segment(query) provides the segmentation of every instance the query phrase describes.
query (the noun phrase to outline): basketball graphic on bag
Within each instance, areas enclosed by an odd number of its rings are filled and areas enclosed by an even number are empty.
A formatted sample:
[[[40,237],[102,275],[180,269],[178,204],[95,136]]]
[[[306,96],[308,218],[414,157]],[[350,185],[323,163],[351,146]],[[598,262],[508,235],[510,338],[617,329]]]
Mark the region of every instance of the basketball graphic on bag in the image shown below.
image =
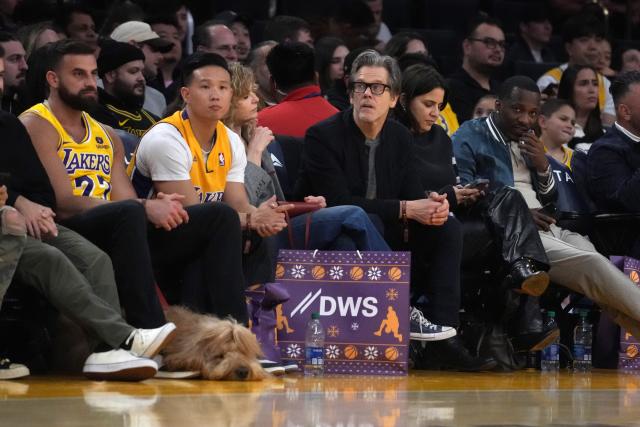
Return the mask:
[[[283,265],[281,264],[277,264],[275,275],[276,278],[281,278],[283,277],[285,273],[285,269]]]
[[[347,345],[344,350],[344,354],[346,358],[351,360],[356,358],[358,356],[358,352],[357,347],[356,347],[352,345]]]
[[[325,269],[321,266],[314,266],[312,269],[312,277],[317,280],[322,279],[325,277]]]
[[[350,276],[352,280],[357,281],[361,280],[364,276],[363,268],[356,266],[350,269]]]
[[[640,277],[637,271],[633,270],[629,275],[631,280],[635,283],[639,283],[640,281]]]
[[[388,272],[388,276],[391,281],[397,281],[401,279],[402,275],[402,271],[397,267],[391,267]]]
[[[395,347],[387,347],[385,350],[385,356],[387,360],[394,361],[398,358],[399,354],[398,349]]]
[[[638,348],[634,345],[629,345],[626,350],[627,357],[634,358],[638,355]]]

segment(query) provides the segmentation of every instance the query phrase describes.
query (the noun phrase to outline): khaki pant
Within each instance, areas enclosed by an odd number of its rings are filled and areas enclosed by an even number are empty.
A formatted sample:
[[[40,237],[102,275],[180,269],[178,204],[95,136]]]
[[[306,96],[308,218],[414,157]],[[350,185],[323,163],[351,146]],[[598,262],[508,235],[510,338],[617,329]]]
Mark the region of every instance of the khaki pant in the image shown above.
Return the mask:
[[[552,225],[549,232],[540,232],[541,239],[547,254],[551,267],[549,272],[551,281],[588,297],[611,315],[614,321],[636,336],[640,336],[640,288],[633,283],[625,274],[618,269],[607,259],[596,251],[591,242],[581,235]]]

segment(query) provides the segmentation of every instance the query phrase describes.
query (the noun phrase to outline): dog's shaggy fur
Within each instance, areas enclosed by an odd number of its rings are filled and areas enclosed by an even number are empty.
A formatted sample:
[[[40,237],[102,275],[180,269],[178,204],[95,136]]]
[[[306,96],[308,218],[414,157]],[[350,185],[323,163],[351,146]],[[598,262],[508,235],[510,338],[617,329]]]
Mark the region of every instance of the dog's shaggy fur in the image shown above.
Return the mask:
[[[187,370],[201,372],[202,378],[217,380],[262,380],[268,375],[262,368],[258,360],[262,353],[256,338],[249,329],[232,320],[222,320],[210,315],[197,314],[183,307],[171,306],[165,313],[168,321],[175,323],[177,327],[176,337],[172,341],[163,351],[165,366],[171,371]]]

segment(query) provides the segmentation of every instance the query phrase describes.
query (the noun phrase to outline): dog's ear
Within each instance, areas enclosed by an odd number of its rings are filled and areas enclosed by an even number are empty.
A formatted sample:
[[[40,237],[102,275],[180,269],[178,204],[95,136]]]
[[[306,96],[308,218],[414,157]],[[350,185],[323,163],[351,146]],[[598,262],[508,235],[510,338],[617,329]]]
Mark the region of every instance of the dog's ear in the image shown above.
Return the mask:
[[[256,357],[260,356],[262,353],[261,349],[255,336],[249,329],[241,325],[237,324],[233,327],[233,338],[237,345],[239,350],[246,355],[250,355]]]

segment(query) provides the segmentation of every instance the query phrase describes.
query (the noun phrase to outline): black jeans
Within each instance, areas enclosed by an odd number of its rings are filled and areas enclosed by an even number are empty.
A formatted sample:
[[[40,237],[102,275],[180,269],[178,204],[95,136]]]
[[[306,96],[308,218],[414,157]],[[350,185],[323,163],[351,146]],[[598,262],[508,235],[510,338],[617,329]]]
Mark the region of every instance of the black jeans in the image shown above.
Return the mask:
[[[402,228],[400,221],[385,224],[385,238],[393,250],[411,250],[411,284],[414,301],[423,296],[427,298],[424,307],[424,314],[430,321],[436,324],[457,327],[459,323],[460,293],[460,272],[462,252],[462,232],[460,222],[455,218],[450,216],[443,226],[430,226],[410,221],[409,226],[409,242],[404,244]]]
[[[234,210],[221,203],[199,205],[188,207],[189,222],[169,232],[159,229],[148,223],[143,206],[136,201],[131,200],[105,204],[69,219],[64,224],[82,235],[106,252],[112,259],[121,303],[128,321],[133,327],[148,328],[160,327],[166,321],[155,290],[155,280],[172,303],[181,303],[195,310],[213,313],[222,317],[230,315],[240,322],[247,321],[246,307],[243,294],[244,286],[241,262],[241,234],[238,216]]]

